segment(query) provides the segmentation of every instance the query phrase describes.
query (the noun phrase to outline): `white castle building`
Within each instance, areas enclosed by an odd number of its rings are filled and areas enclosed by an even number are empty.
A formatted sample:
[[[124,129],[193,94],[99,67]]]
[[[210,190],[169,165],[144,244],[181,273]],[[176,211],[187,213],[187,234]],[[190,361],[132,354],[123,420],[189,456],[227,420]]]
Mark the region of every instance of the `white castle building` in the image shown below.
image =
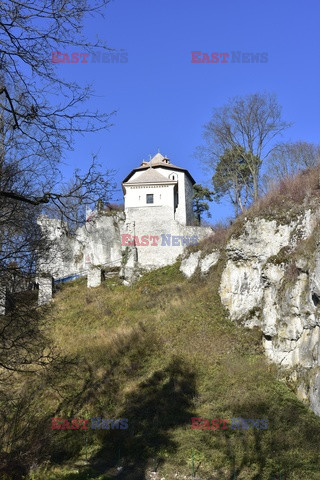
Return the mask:
[[[130,283],[140,272],[171,264],[182,254],[188,244],[193,244],[212,233],[212,228],[193,226],[193,186],[195,181],[187,170],[172,164],[169,159],[158,153],[149,162],[143,161],[141,165],[131,171],[122,183],[125,207],[123,212],[90,212],[85,225],[78,228],[75,234],[71,235],[66,225],[58,220],[45,217],[39,218],[39,224],[51,244],[46,255],[39,262],[39,268],[42,273],[38,280],[41,286],[41,281],[48,286],[50,282],[48,278],[52,277],[57,281],[80,275],[88,275],[88,286],[100,285],[102,269],[107,272],[118,269],[125,282]]]
[[[122,184],[124,193],[125,203],[125,211],[128,218],[137,219],[137,214],[140,218],[146,215],[156,216],[158,220],[174,220],[182,225],[192,225],[193,221],[193,187],[195,181],[187,170],[176,166],[170,163],[170,160],[159,153],[157,153],[149,162],[143,161],[141,166],[133,170],[124,180]]]

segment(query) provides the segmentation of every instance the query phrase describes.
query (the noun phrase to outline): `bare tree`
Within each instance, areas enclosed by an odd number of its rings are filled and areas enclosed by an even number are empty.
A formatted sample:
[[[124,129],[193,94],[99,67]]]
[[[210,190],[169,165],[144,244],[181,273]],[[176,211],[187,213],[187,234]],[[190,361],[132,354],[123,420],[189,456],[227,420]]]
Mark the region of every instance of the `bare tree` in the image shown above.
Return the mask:
[[[90,110],[86,107],[93,90],[89,87],[67,82],[59,75],[58,66],[51,62],[51,52],[70,47],[89,52],[95,48],[108,48],[99,40],[90,43],[82,34],[82,25],[86,16],[102,12],[107,1],[66,0],[60,1],[50,0],[13,0],[0,3],[0,285],[10,286],[13,278],[27,281],[36,274],[36,254],[50,247],[48,240],[44,239],[37,224],[37,217],[42,213],[57,211],[70,221],[78,221],[79,217],[74,215],[75,205],[93,204],[100,198],[111,199],[112,181],[110,171],[102,171],[94,157],[86,174],[76,171],[70,182],[64,182],[60,166],[67,150],[71,148],[75,134],[96,132],[109,126],[110,114]],[[40,318],[29,297],[25,304],[19,302],[11,308],[8,315],[0,317],[0,381],[6,372],[29,370],[34,365],[43,366],[42,339],[39,328]]]
[[[274,184],[284,179],[297,174],[301,171],[314,167],[320,162],[320,145],[303,141],[297,141],[295,142],[289,142],[278,144],[268,159],[266,175],[264,177],[264,185],[266,191]]]
[[[58,73],[57,65],[52,62],[52,52],[74,48],[84,52],[91,52],[97,48],[107,49],[106,44],[98,40],[91,42],[82,33],[83,21],[88,15],[103,14],[103,7],[108,4],[109,0],[66,0],[62,1],[48,0],[13,0],[0,3],[0,30],[1,34],[0,51],[0,62],[1,68],[0,83],[1,109],[12,114],[11,125],[40,145],[42,155],[52,160],[52,152],[57,157],[72,141],[74,132],[93,132],[108,127],[109,115],[81,107],[92,95],[92,89],[88,86],[81,86],[77,83],[64,80]],[[31,133],[29,128],[31,124],[35,127]]]
[[[256,93],[242,97],[235,97],[229,100],[225,106],[214,110],[212,118],[204,127],[203,135],[206,142],[206,147],[202,149],[202,155],[206,164],[214,171],[221,156],[228,150],[238,151],[244,163],[249,168],[253,200],[257,199],[259,195],[260,170],[263,162],[273,150],[275,145],[275,139],[290,125],[282,120],[281,109],[274,94]]]
[[[103,14],[108,0],[43,0],[13,0],[0,3],[0,212],[1,216],[0,249],[0,272],[6,268],[9,261],[15,261],[24,272],[30,271],[34,251],[39,249],[35,245],[39,240],[36,225],[36,217],[41,213],[59,211],[62,217],[71,221],[78,221],[79,216],[74,214],[75,208],[87,204],[92,205],[99,198],[110,201],[113,184],[110,171],[103,172],[94,157],[86,174],[76,171],[71,181],[64,183],[60,165],[66,153],[72,146],[75,134],[96,132],[109,127],[111,114],[89,110],[87,106],[93,92],[89,86],[82,86],[74,82],[67,82],[60,76],[58,66],[51,61],[52,52],[69,48],[91,53],[96,48],[108,49],[107,45],[98,39],[92,42],[82,34],[83,21],[88,15]]]
[[[83,21],[88,15],[103,14],[104,8],[109,2],[105,0],[66,0],[62,1],[48,0],[13,0],[0,3],[0,111],[1,115],[0,130],[0,175],[5,153],[8,164],[14,162],[18,170],[24,172],[24,184],[14,192],[0,188],[0,195],[22,201],[28,201],[47,204],[49,199],[57,198],[57,193],[50,197],[49,192],[57,188],[62,177],[58,166],[67,150],[71,148],[75,134],[95,132],[110,127],[110,114],[88,109],[88,103],[93,93],[91,86],[65,81],[59,73],[59,65],[52,63],[52,53],[70,48],[90,53],[97,48],[108,49],[107,45],[98,39],[92,42],[85,37],[82,32]],[[94,164],[84,181],[87,186],[89,178],[93,179]]]
[[[88,107],[93,91],[90,86],[64,80],[59,74],[59,65],[51,62],[52,52],[68,50],[91,53],[96,48],[108,49],[107,45],[98,39],[91,42],[82,33],[83,22],[88,15],[103,14],[107,0],[10,0],[0,3],[0,286],[9,286],[16,282],[23,282],[27,285],[37,272],[37,256],[51,247],[49,240],[43,236],[37,223],[38,215],[45,213],[54,214],[77,224],[82,219],[79,214],[84,205],[92,205],[100,198],[107,203],[112,197],[113,186],[112,171],[102,171],[94,155],[87,172],[76,171],[70,180],[64,180],[61,166],[72,146],[76,134],[89,134],[110,127],[110,114],[93,110]],[[0,475],[10,472],[11,478],[22,478],[38,455],[42,445],[46,442],[46,437],[37,442],[29,431],[29,423],[20,418],[21,406],[35,401],[32,386],[46,370],[62,362],[52,348],[44,327],[45,317],[37,305],[32,291],[18,294],[13,286],[15,297],[6,315],[0,315],[0,429],[2,438],[0,442]],[[27,377],[28,383],[24,389],[24,381]]]

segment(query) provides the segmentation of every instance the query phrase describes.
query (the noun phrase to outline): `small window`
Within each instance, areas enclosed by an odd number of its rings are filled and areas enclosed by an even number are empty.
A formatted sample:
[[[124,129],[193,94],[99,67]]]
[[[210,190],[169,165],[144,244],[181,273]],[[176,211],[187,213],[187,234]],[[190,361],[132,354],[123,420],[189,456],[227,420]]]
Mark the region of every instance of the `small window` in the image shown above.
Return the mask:
[[[152,194],[147,194],[146,197],[146,203],[149,204],[153,204],[154,202],[154,195]]]

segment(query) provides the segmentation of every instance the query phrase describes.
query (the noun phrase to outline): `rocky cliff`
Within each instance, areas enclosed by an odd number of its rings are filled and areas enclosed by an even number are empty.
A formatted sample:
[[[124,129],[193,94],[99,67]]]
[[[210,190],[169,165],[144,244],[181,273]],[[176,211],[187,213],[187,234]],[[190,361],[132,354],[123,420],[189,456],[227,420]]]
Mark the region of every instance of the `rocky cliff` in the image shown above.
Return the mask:
[[[282,209],[281,216],[277,208],[253,215],[244,216],[231,227],[223,246],[215,247],[213,240],[211,251],[193,251],[182,260],[181,269],[186,276],[192,276],[199,270],[203,277],[208,269],[218,262],[223,262],[220,286],[220,295],[221,301],[232,319],[245,327],[261,329],[264,349],[268,360],[279,365],[279,374],[294,390],[300,399],[307,402],[316,414],[320,415],[320,247],[319,237],[320,229],[320,203],[309,198],[293,208]]]

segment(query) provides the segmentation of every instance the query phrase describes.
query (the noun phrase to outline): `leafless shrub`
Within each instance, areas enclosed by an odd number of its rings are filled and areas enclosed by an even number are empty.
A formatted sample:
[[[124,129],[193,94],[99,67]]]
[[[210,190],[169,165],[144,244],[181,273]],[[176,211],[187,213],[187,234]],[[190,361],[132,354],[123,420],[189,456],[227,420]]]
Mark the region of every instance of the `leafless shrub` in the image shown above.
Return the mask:
[[[312,198],[320,198],[320,166],[317,167],[310,169],[304,171],[295,176],[289,176],[283,179],[275,186],[263,197],[256,202],[248,211],[255,216],[264,212],[273,211],[277,207],[286,207],[301,205],[306,201]]]

